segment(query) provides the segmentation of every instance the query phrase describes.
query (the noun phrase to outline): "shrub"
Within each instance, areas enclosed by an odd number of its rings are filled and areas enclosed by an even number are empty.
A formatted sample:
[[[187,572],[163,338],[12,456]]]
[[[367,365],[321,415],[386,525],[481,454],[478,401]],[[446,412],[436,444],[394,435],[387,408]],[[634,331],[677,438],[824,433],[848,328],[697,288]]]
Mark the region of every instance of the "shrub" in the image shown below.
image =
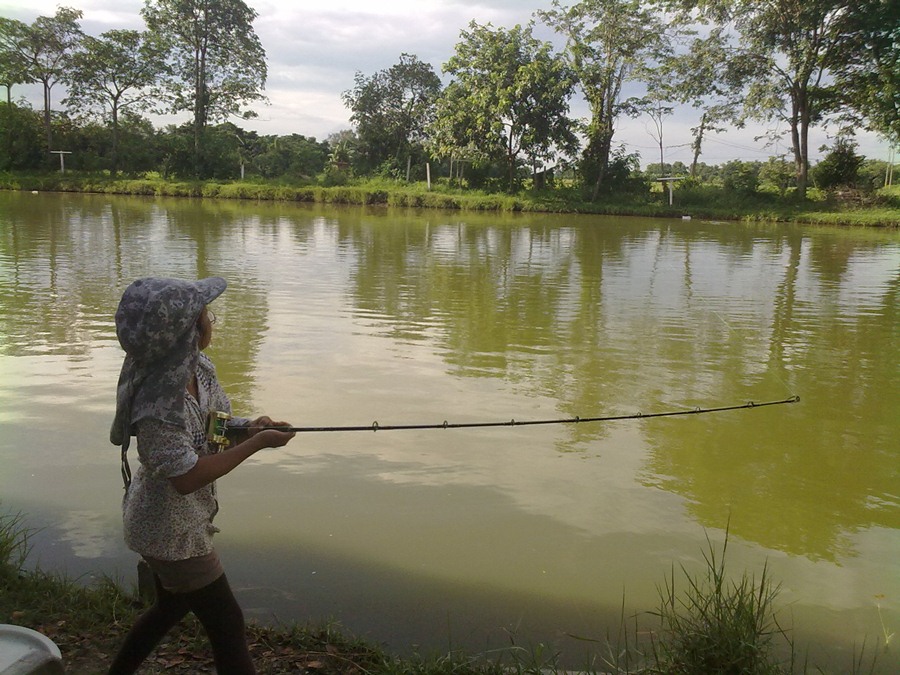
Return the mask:
[[[728,191],[746,195],[751,195],[756,193],[759,185],[759,175],[760,167],[759,163],[753,162],[746,162],[738,160],[734,160],[724,164],[721,171],[723,176],[723,186]]]
[[[795,184],[796,172],[793,164],[782,157],[770,157],[766,163],[762,165],[759,171],[759,179],[765,185],[770,186],[776,190],[782,198],[786,195],[787,190]]]
[[[856,144],[847,138],[838,138],[829,153],[812,169],[812,177],[817,186],[827,190],[840,187],[855,187],[857,183],[858,173],[864,158],[856,153]],[[821,150],[827,150],[824,146]]]
[[[329,164],[321,176],[320,180],[322,185],[326,187],[341,186],[347,185],[351,177],[351,173],[349,169],[341,168],[333,164]]]

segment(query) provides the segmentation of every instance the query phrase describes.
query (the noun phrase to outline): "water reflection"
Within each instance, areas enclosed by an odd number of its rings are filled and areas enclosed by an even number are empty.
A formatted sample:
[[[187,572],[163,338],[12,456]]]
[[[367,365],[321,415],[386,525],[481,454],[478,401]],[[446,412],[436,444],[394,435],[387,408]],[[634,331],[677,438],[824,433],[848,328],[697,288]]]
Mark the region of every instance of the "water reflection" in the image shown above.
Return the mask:
[[[230,290],[215,302],[220,322],[211,351],[237,413],[277,410],[297,424],[433,423],[626,414],[802,396],[799,405],[676,419],[479,433],[309,439],[254,460],[265,472],[259,479],[242,472],[239,494],[264,492],[273,509],[304,514],[309,507],[295,487],[353,480],[358,501],[321,513],[321,530],[297,534],[285,526],[273,539],[305,536],[324,546],[322,533],[352,512],[369,530],[358,530],[353,554],[400,567],[417,554],[400,543],[377,553],[372,539],[391,539],[393,490],[409,499],[420,523],[416,544],[440,559],[441,504],[447,490],[464,491],[474,511],[454,504],[453,516],[471,523],[477,506],[491,504],[491,537],[510,537],[509,550],[518,550],[538,525],[547,537],[555,525],[556,564],[571,571],[569,595],[586,592],[565,549],[598,551],[604,541],[629,542],[634,548],[606,564],[648,569],[678,547],[655,543],[683,539],[682,547],[694,547],[698,526],[730,532],[764,550],[824,563],[821,574],[871,574],[870,557],[899,529],[896,401],[900,396],[900,241],[895,233],[563,216],[465,214],[247,203],[0,193],[0,400],[5,430],[0,460],[27,471],[28,461],[48,461],[49,450],[25,459],[15,448],[29,433],[20,420],[45,416],[47,406],[69,425],[87,415],[103,442],[119,358],[111,318],[121,290],[135,277],[151,274],[228,277]],[[78,555],[102,555],[107,543],[89,532],[96,509],[80,508],[59,526],[87,543]],[[386,500],[379,518],[366,517],[366,493]],[[84,456],[105,467],[108,448]],[[878,578],[886,586],[897,567],[887,565]],[[486,563],[486,579],[506,573]],[[364,475],[349,472],[349,457]]]
[[[74,554],[81,558],[98,558],[109,555],[119,548],[119,530],[111,531],[109,527],[109,513],[77,509],[66,514],[65,519],[58,525],[61,531],[60,540],[70,545]]]

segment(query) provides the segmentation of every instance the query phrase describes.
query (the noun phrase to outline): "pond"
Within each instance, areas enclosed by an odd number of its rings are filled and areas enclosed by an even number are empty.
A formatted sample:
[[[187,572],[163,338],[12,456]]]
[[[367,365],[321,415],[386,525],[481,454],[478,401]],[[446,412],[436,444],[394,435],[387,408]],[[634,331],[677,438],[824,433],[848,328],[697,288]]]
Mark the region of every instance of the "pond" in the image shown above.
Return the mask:
[[[0,511],[23,513],[35,533],[30,563],[88,581],[104,574],[134,584],[137,557],[121,542],[119,454],[107,439],[121,357],[112,318],[122,290],[138,276],[226,277],[230,288],[213,305],[218,321],[210,354],[238,415],[266,413],[302,426],[453,424],[624,416],[616,421],[446,429],[300,433],[287,447],[260,453],[219,482],[218,548],[247,617],[264,622],[337,622],[348,632],[401,651],[548,644],[577,666],[592,644],[577,637],[602,639],[617,632],[621,617],[654,610],[667,579],[701,571],[711,546],[733,576],[767,574],[780,585],[778,616],[810,659],[846,664],[865,639],[869,649],[900,627],[900,234],[888,231],[541,214],[484,214],[282,204],[0,192]],[[796,403],[643,419],[631,416],[788,400]],[[880,662],[889,671],[900,664],[894,644]]]

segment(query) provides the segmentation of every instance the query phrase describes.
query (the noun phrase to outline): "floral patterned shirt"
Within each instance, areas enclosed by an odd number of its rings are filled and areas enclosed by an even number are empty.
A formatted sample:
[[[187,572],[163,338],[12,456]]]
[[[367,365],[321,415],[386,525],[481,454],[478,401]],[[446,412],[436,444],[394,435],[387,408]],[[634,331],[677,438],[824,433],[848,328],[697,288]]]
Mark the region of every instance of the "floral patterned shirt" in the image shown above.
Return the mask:
[[[208,357],[201,353],[197,368],[198,398],[188,394],[185,399],[187,428],[182,428],[155,418],[145,418],[136,423],[137,450],[140,463],[124,498],[123,509],[125,540],[128,547],[142,555],[163,560],[181,560],[207,554],[213,550],[212,535],[219,530],[211,523],[218,510],[215,481],[187,495],[179,494],[169,479],[187,473],[201,456],[214,453],[219,449],[206,440],[206,417],[210,411],[231,412],[230,403],[217,379],[215,369]],[[229,421],[229,426],[241,426],[249,423],[247,419],[237,418]]]

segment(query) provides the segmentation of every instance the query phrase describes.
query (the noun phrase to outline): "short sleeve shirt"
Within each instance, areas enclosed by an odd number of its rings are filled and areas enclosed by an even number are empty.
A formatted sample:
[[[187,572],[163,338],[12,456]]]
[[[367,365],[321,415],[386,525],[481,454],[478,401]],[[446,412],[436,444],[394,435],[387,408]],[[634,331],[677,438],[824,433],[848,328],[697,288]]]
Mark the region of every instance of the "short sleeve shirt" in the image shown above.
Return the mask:
[[[180,560],[208,554],[213,550],[212,537],[217,530],[212,521],[218,510],[215,482],[186,495],[179,494],[169,479],[187,473],[197,462],[200,457],[217,451],[217,447],[206,440],[206,422],[209,411],[231,412],[230,402],[219,384],[212,362],[201,352],[197,370],[198,398],[186,394],[186,429],[152,418],[141,419],[136,425],[137,449],[140,462],[123,502],[125,540],[128,547],[142,555],[162,560]],[[239,424],[247,420],[233,420]]]

